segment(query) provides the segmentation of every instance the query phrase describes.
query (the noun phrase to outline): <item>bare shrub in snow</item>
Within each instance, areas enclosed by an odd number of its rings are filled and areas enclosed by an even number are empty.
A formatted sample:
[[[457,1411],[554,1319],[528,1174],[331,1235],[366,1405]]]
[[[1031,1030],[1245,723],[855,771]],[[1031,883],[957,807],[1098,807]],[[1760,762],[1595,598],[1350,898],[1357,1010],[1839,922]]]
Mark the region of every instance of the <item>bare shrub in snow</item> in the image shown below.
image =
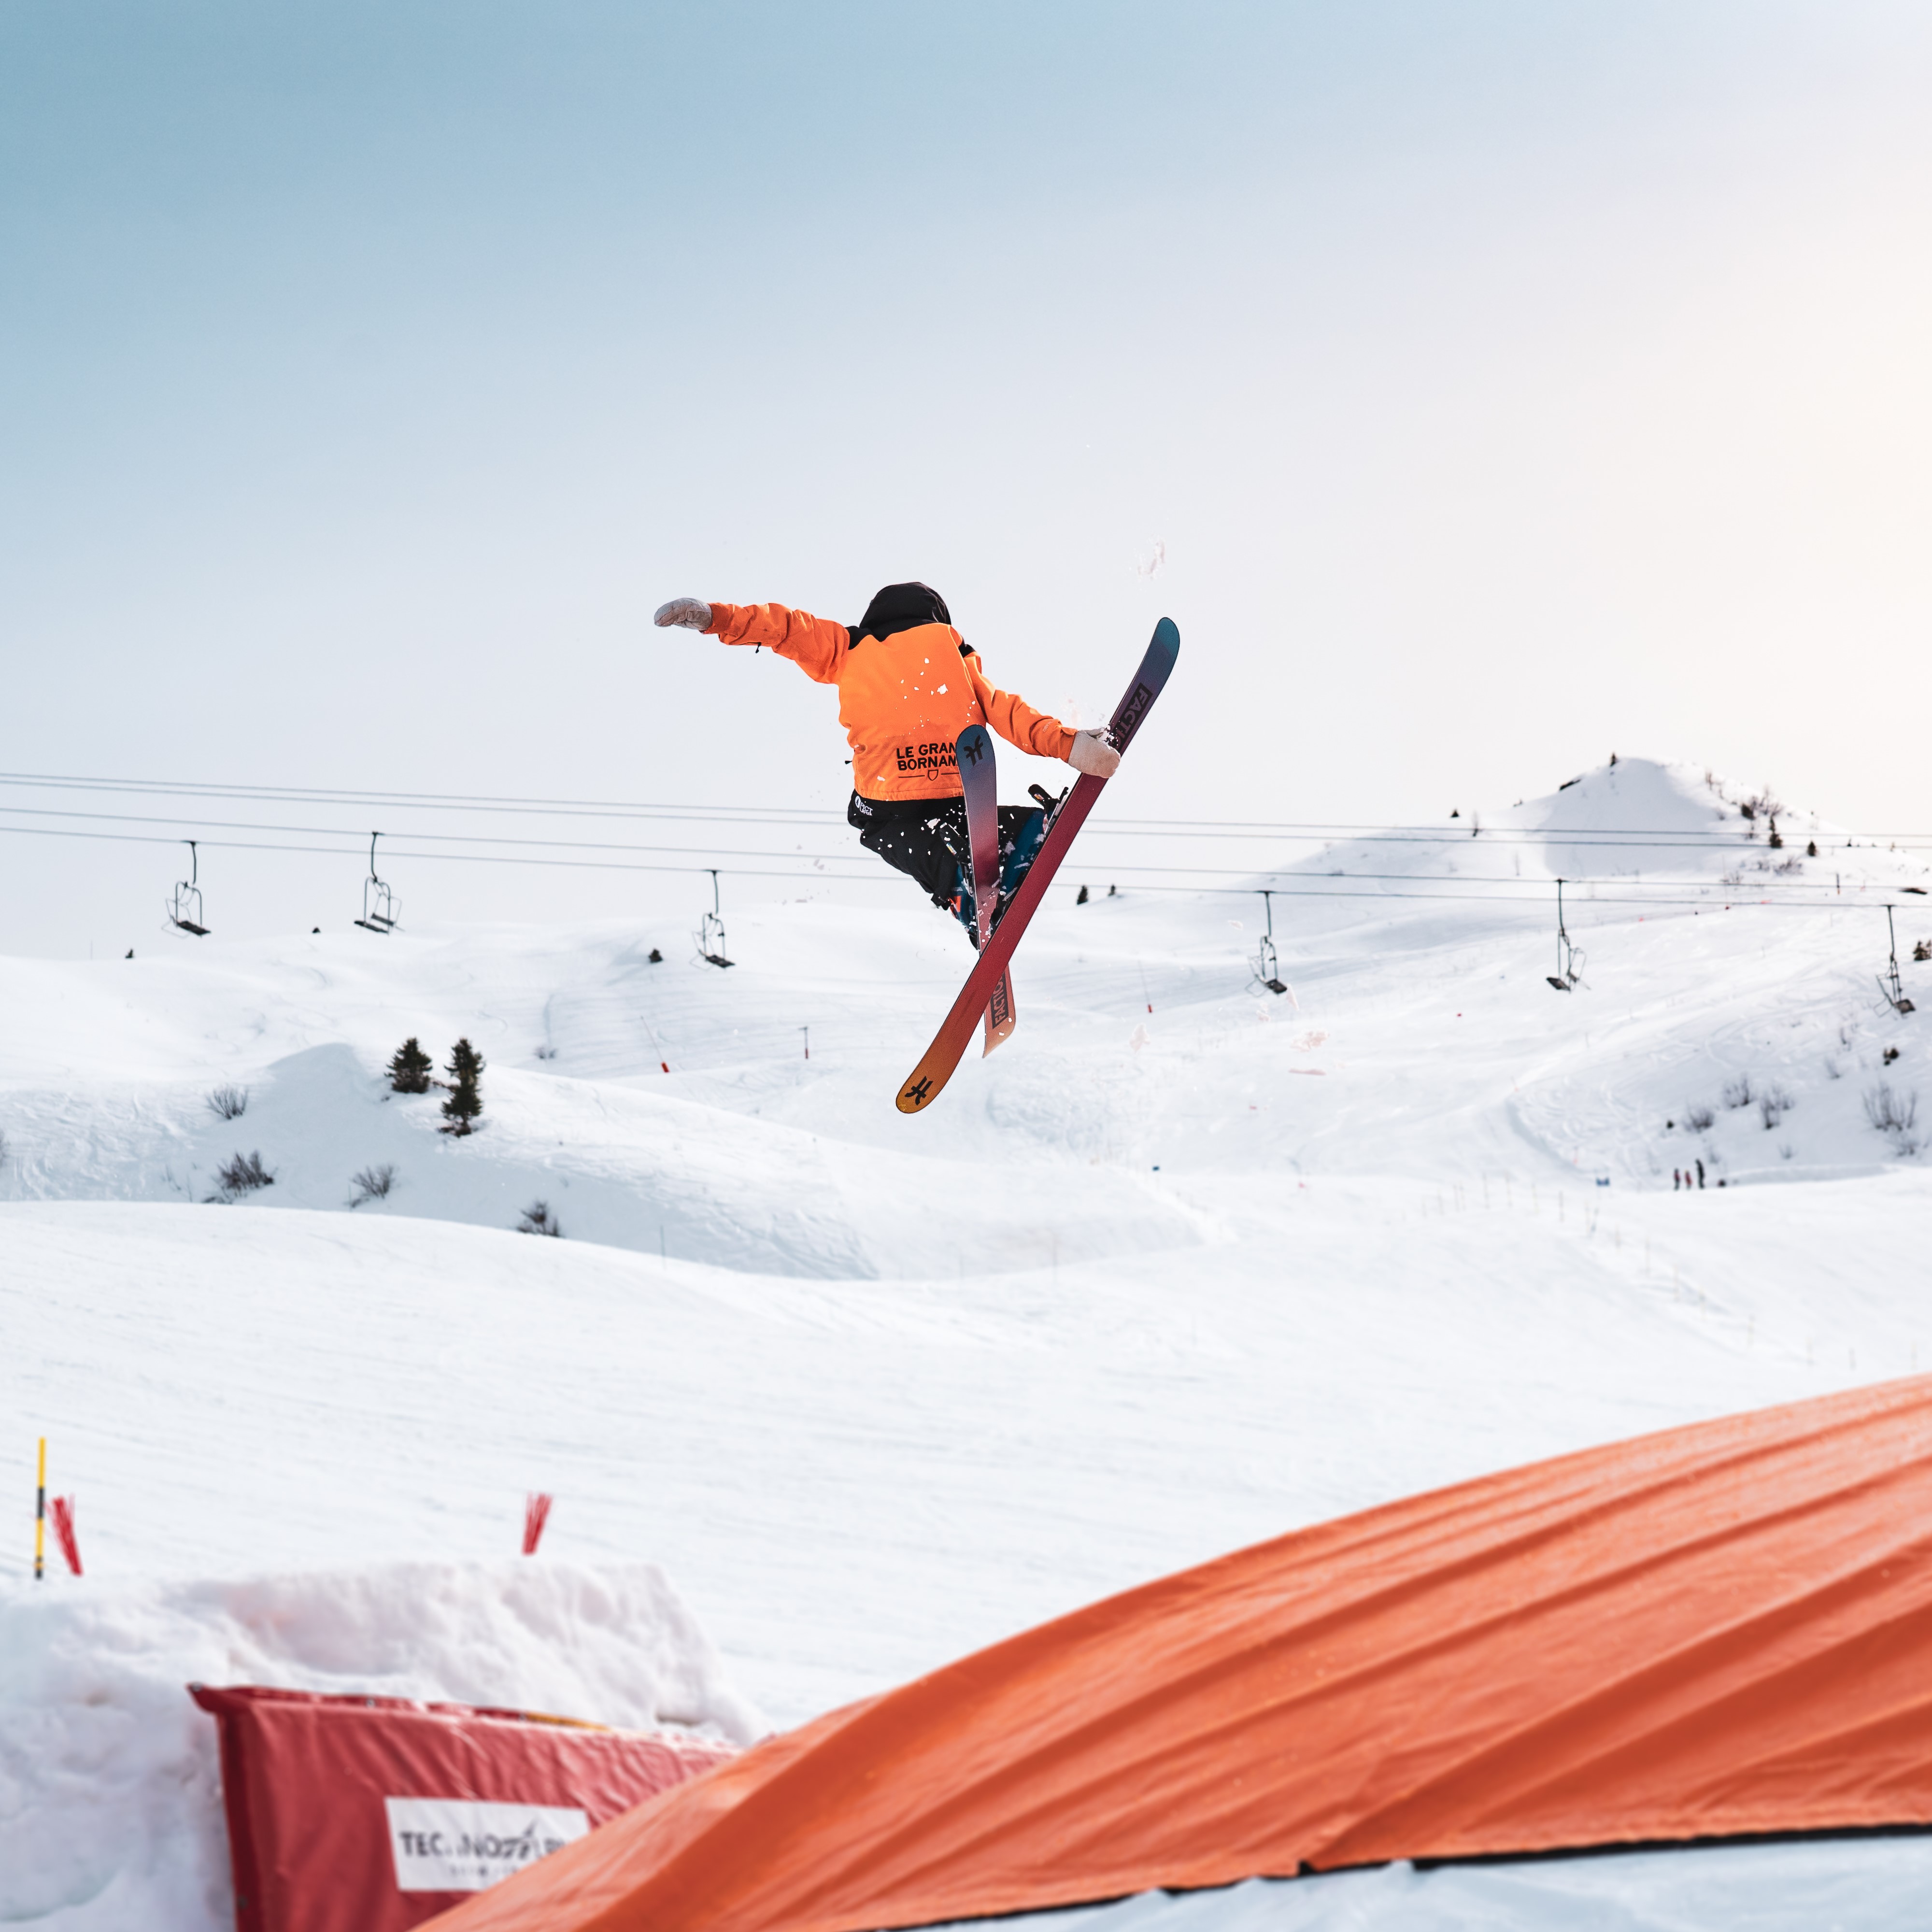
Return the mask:
[[[356,1190],[349,1204],[352,1208],[358,1208],[368,1200],[386,1198],[394,1184],[396,1172],[394,1164],[383,1163],[366,1167],[352,1176],[352,1185]]]
[[[1912,956],[1915,962],[1922,963],[1932,961],[1932,941],[1922,939],[1915,944]]]
[[[224,1084],[212,1089],[206,1097],[206,1104],[217,1117],[224,1120],[231,1120],[239,1118],[245,1113],[249,1096],[248,1090],[238,1088],[230,1084]]]
[[[1868,1120],[1874,1128],[1892,1136],[1900,1153],[1909,1156],[1917,1150],[1918,1142],[1914,1134],[1918,1096],[1916,1093],[1900,1095],[1887,1082],[1878,1082],[1862,1096]]]
[[[1688,1110],[1684,1116],[1687,1125],[1694,1131],[1701,1132],[1708,1130],[1714,1123],[1714,1116],[1712,1109],[1706,1106],[1696,1106]]]
[[[1759,1094],[1757,1102],[1765,1129],[1768,1131],[1774,1130],[1784,1114],[1791,1110],[1794,1103],[1789,1093],[1780,1086],[1774,1084]]]
[[[1724,1103],[1727,1108],[1735,1110],[1744,1108],[1752,1104],[1754,1096],[1748,1075],[1726,1084],[1723,1092]]]
[[[562,1229],[547,1202],[538,1199],[522,1211],[516,1232],[561,1238]]]
[[[1900,1096],[1888,1082],[1880,1082],[1864,1095],[1864,1106],[1870,1123],[1876,1129],[1887,1132],[1906,1132],[1916,1124],[1916,1094]]]
[[[1823,1064],[1827,1078],[1834,1080],[1842,1078],[1842,1068],[1835,1056],[1827,1055]]]
[[[8,1141],[4,1132],[0,1132],[0,1167],[4,1167],[9,1150]]]
[[[258,1150],[244,1156],[238,1152],[216,1171],[220,1192],[209,1199],[232,1199],[274,1184],[274,1174],[265,1168]]]

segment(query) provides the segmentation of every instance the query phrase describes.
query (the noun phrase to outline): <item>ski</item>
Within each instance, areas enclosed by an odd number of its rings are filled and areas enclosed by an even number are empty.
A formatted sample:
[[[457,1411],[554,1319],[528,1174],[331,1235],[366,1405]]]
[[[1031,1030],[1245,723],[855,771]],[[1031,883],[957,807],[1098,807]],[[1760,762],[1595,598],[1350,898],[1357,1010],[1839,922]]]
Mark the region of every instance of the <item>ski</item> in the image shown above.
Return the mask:
[[[956,764],[962,781],[969,838],[970,873],[979,951],[984,952],[992,930],[1001,874],[994,746],[992,735],[983,724],[974,724],[959,736],[956,746]],[[1011,1034],[1016,1024],[1010,972],[1002,972],[986,1007],[984,1054],[989,1054]]]
[[[898,1094],[896,1105],[902,1113],[917,1113],[931,1103],[952,1076],[981,1014],[986,1010],[1022,936],[1106,781],[1082,776],[1053,815],[1040,850],[985,944],[971,972],[925,1055]],[[1164,686],[1177,661],[1180,640],[1177,627],[1165,617],[1160,622],[1135,676],[1110,723],[1108,736],[1115,748],[1124,752]]]

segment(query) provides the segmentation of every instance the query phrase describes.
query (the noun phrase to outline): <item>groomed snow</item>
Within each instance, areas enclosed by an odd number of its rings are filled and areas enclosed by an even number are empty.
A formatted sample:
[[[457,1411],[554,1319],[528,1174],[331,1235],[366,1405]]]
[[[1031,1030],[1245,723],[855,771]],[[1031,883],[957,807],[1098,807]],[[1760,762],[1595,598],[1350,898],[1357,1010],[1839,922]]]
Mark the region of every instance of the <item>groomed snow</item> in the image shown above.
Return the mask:
[[[1275,902],[1286,998],[1249,984],[1259,899],[1123,894],[1077,849],[1094,902],[1042,914],[1016,968],[1019,1032],[910,1121],[890,1104],[965,968],[964,936],[918,902],[788,904],[734,918],[730,973],[693,963],[684,932],[620,925],[172,942],[130,963],[0,962],[0,1126],[10,1150],[0,1182],[0,1400],[20,1438],[49,1434],[55,1491],[77,1494],[86,1578],[23,1582],[20,1537],[6,1544],[8,1617],[226,1578],[418,1562],[511,1567],[526,1490],[558,1496],[543,1556],[523,1567],[661,1565],[711,1635],[741,1693],[785,1725],[1095,1597],[1287,1528],[1502,1466],[1663,1426],[1932,1366],[1926,1163],[1913,1134],[1874,1127],[1867,1096],[1918,1091],[1923,1019],[1883,1005],[1884,898],[1897,899],[1908,991],[1932,995],[1910,946],[1932,930],[1907,855],[1841,849],[1811,820],[1780,821],[1826,854],[1792,875],[1699,774],[1633,761],[1480,823],[1534,836],[1332,848],[1274,878],[1367,897]],[[1808,1848],[1756,1918],[1701,1917],[1704,1870],[1772,1870],[1788,1847],[1336,1879],[1108,1908],[1223,1924],[1897,1924],[1810,1910],[1844,1870],[1877,1898],[1929,1895],[1915,1841]],[[211,1932],[220,1915],[137,1838],[85,1844],[110,1916],[28,1922]],[[380,1066],[408,1033],[443,1060],[459,1032],[486,1054],[483,1130],[465,1142],[437,1134],[436,1097],[387,1096]],[[411,1664],[423,1690],[623,1721],[610,1658],[557,1695],[443,1681],[435,1657]],[[1630,909],[1582,888],[1567,901],[1585,982],[1552,992],[1553,884],[1582,861],[1684,902]],[[1601,829],[1718,829],[1720,853],[1578,852]],[[202,1205],[221,1162],[258,1149],[275,1183],[236,1205]],[[63,1699],[53,1666],[9,1669],[4,1726]],[[0,1804],[0,1830],[31,1832],[49,1800],[16,1781]],[[1844,902],[1802,914],[1760,904],[1798,878]],[[1459,898],[1480,877],[1536,888],[1529,906]],[[393,1165],[391,1196],[350,1209],[356,1172]],[[562,1223],[562,1241],[509,1232],[538,1198]],[[246,1114],[218,1120],[205,1096],[221,1083],[248,1090]],[[1702,1158],[1711,1186],[1684,1194],[1670,1177]],[[714,1678],[712,1720],[737,1707]]]
[[[1908,1837],[1672,1850],[1418,1870],[1408,1864],[1286,1882],[1253,1881],[1220,1892],[1144,1895],[1114,1904],[994,1921],[1006,1932],[1892,1932],[1924,1923],[1932,1892],[1932,1842]]]

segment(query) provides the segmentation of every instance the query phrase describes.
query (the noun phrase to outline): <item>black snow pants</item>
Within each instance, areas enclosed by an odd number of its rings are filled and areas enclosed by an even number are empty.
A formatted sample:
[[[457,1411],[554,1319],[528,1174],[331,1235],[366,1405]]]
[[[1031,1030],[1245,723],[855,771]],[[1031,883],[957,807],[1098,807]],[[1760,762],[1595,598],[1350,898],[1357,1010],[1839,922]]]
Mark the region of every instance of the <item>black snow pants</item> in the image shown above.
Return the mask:
[[[854,790],[848,806],[848,823],[859,830],[861,844],[918,882],[937,906],[950,908],[970,869],[970,845],[963,797],[886,802],[865,798]],[[998,831],[1003,860],[1037,811],[1032,806],[1002,806],[998,808]]]

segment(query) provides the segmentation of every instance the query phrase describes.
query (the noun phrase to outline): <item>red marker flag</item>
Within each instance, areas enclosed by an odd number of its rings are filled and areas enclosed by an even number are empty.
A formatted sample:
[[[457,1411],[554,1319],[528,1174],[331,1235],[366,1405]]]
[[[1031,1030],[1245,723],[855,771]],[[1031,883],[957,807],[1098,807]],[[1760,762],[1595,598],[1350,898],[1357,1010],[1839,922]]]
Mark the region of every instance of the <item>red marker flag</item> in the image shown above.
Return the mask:
[[[51,1498],[48,1508],[58,1546],[71,1573],[76,1576],[82,1575],[82,1567],[78,1550],[74,1498],[64,1496]]]
[[[554,1498],[550,1493],[532,1492],[526,1496],[523,1542],[523,1554],[530,1556],[536,1554]]]

